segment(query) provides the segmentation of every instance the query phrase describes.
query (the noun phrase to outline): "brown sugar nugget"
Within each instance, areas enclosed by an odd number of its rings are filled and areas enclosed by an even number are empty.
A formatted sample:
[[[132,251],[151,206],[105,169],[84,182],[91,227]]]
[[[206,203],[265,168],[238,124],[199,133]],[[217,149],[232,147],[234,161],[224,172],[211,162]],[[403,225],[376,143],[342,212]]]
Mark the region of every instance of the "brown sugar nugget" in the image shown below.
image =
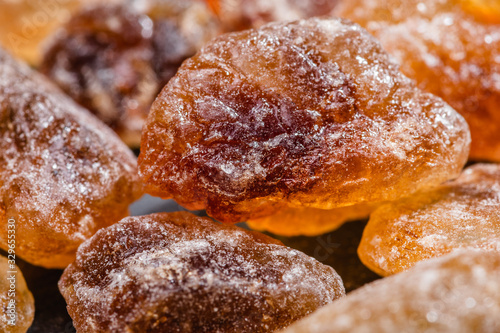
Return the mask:
[[[168,80],[173,76],[183,60],[194,54],[201,44],[216,34],[214,19],[207,7],[200,6],[200,1],[137,0],[130,3],[96,6],[77,12],[58,34],[54,36],[44,56],[42,71],[51,78],[70,96],[115,130],[129,146],[139,147],[142,127],[155,97]]]
[[[2,274],[0,281],[0,309],[2,309],[0,317],[0,331],[8,333],[25,333],[31,325],[34,318],[35,307],[33,297],[27,286],[22,273],[13,261],[9,261],[6,257],[0,255],[0,271]],[[13,299],[16,305],[11,304]]]
[[[413,266],[416,262],[448,253],[463,248],[491,250],[500,252],[500,165],[477,164],[466,169],[458,179],[431,190],[421,192],[410,197],[382,206],[372,214],[364,232],[358,251],[360,258],[365,265],[380,275],[389,275],[403,271]]]
[[[347,0],[340,4],[336,12],[340,16],[348,18],[367,28],[400,63],[402,72],[417,81],[419,87],[441,97],[465,117],[469,124],[472,138],[470,159],[500,161],[500,50],[500,6],[498,1],[475,0]]]
[[[416,333],[427,332],[456,333],[494,333],[500,331],[500,252],[463,251],[423,262],[406,272],[368,284],[349,294],[343,299],[326,306],[283,331],[287,333],[370,332],[395,332]]]
[[[116,222],[128,214],[128,205],[138,197],[141,189],[136,172],[136,160],[132,153],[112,131],[85,110],[81,108],[49,83],[45,78],[35,73],[0,50],[0,223],[4,231],[11,216],[16,222],[16,254],[31,263],[49,268],[63,268],[73,261],[77,247],[99,229]],[[7,249],[7,232],[0,232],[0,248]]]
[[[295,208],[290,207],[282,210],[275,214],[258,219],[247,221],[248,226],[255,230],[264,231],[268,231],[275,234],[289,237],[301,235],[314,236],[326,233],[334,230],[338,228],[348,221],[352,221],[366,218],[374,211],[377,206],[376,204],[371,205],[367,204],[357,204],[359,205],[349,206],[327,210],[307,207]]]
[[[139,162],[140,173],[150,194],[174,199],[189,209],[206,209],[210,215],[224,222],[235,222],[264,217],[285,206],[330,209],[357,204],[392,200],[457,176],[467,158],[470,138],[467,124],[459,114],[437,97],[419,90],[402,74],[377,42],[359,26],[340,19],[311,19],[287,23],[272,23],[260,29],[224,35],[213,40],[196,55],[186,61],[156,99],[143,132]]]
[[[79,248],[76,261],[66,269],[59,283],[59,287],[68,304],[68,310],[78,331],[93,332],[269,332],[281,328],[344,295],[344,289],[341,279],[333,269],[300,252],[284,246],[278,241],[261,234],[232,226],[225,226],[204,218],[185,212],[178,212],[126,218],[119,223],[99,231]]]
[[[329,14],[335,6],[338,0],[275,0],[271,1],[265,0],[206,0],[214,11],[218,16],[222,25],[226,31],[234,31],[261,27],[263,24],[275,21],[287,21],[291,20],[302,19]]]
[[[145,13],[152,19],[154,24],[153,39],[153,46],[154,52],[153,67],[159,78],[160,84],[157,94],[165,84],[176,72],[179,67],[185,59],[193,55],[205,44],[212,38],[221,33],[220,25],[216,17],[208,7],[204,0],[133,0],[133,6],[137,11]],[[153,101],[149,100],[148,111]]]

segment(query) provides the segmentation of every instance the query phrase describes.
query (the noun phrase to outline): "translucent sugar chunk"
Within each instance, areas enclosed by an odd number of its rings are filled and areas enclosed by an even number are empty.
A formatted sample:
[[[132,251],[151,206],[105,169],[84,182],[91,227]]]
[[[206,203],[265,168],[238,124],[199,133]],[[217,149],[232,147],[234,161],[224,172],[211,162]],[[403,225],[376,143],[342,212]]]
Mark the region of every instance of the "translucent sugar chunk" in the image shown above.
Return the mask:
[[[0,305],[2,312],[0,315],[0,331],[8,333],[25,333],[31,325],[34,318],[35,306],[33,297],[26,284],[25,280],[21,271],[15,264],[15,260],[12,261],[3,256],[0,256],[0,270],[2,277],[0,280]],[[16,258],[11,256],[9,259]]]
[[[345,295],[342,281],[333,269],[298,251],[284,246],[280,242],[259,233],[244,230],[234,226],[227,226],[184,212],[177,212],[127,218],[116,224],[100,231],[79,248],[76,261],[66,269],[59,283],[59,287],[68,304],[68,310],[78,331],[93,332],[271,332],[287,326],[296,320]]]
[[[371,332],[375,333],[398,332],[416,333],[427,332],[465,333],[472,332],[500,332],[500,252],[466,251],[459,252],[420,263],[408,271],[366,285],[349,294],[345,298],[326,306],[283,331],[283,333],[314,333]]]
[[[370,205],[358,204],[360,205],[349,206],[327,210],[307,207],[295,208],[290,207],[282,210],[275,214],[258,219],[247,221],[248,226],[255,230],[264,231],[268,231],[274,234],[285,236],[295,236],[302,235],[313,236],[323,234],[334,230],[342,226],[345,222],[363,219],[367,218],[376,208],[376,204]]]
[[[415,87],[414,83],[399,72],[398,67],[374,38],[359,26],[345,20],[315,18],[285,23],[273,23],[258,29],[223,35],[211,41],[196,55],[186,61],[156,99],[143,131],[139,171],[149,193],[164,198],[173,198],[188,209],[207,209],[208,214],[223,222],[238,222],[268,216],[288,206],[327,209],[392,200],[456,177],[467,159],[470,140],[468,127],[464,119],[442,100]]]
[[[128,205],[141,195],[142,187],[138,180],[135,156],[109,128],[58,90],[44,77],[12,59],[8,54],[0,49],[0,223],[3,230],[7,230],[7,225],[12,219],[16,232],[16,254],[32,264],[52,268],[63,268],[73,261],[76,250],[81,243],[92,235],[100,228],[116,222],[128,214]],[[0,248],[8,249],[8,233],[3,231],[0,235]]]
[[[465,169],[459,178],[431,190],[425,191],[380,207],[373,212],[363,234],[358,253],[363,263],[378,274],[387,275],[404,271],[419,261],[438,256],[463,248],[478,249],[500,252],[500,216],[498,210],[500,206],[500,164],[477,164]]]
[[[345,0],[334,11],[337,15],[350,19],[364,27],[378,39],[386,50],[400,63],[402,73],[417,81],[418,87],[439,96],[464,116],[470,127],[472,140],[470,158],[476,160],[500,161],[500,2],[496,0]]]

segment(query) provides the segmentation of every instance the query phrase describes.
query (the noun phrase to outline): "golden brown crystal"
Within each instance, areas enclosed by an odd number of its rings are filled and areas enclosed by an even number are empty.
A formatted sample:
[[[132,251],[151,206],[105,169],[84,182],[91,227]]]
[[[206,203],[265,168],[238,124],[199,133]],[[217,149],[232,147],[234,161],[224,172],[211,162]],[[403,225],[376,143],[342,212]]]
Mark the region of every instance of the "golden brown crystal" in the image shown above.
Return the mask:
[[[91,7],[76,13],[64,27],[51,41],[50,46],[44,56],[42,71],[56,82],[65,92],[115,130],[126,143],[134,147],[139,147],[141,130],[151,105],[159,91],[174,74],[182,62],[218,32],[217,20],[203,2],[194,0],[187,1],[161,0],[136,0],[120,4],[107,4]]]
[[[128,205],[140,195],[141,188],[136,173],[136,160],[132,153],[110,129],[85,110],[81,108],[49,83],[47,79],[33,72],[27,67],[18,63],[0,49],[0,223],[2,231],[0,235],[0,247],[7,250],[7,229],[9,220],[15,220],[16,232],[16,254],[30,263],[50,268],[64,268],[73,260],[77,247],[100,228],[116,222],[128,214]]]
[[[369,30],[400,63],[402,72],[417,81],[419,87],[441,97],[465,117],[469,124],[472,138],[470,159],[500,161],[500,33],[500,3],[494,0],[347,0],[342,2],[336,10],[337,15],[351,19]]]
[[[360,205],[349,206],[327,210],[307,207],[295,208],[286,208],[275,214],[261,218],[247,221],[248,226],[254,230],[265,231],[284,236],[295,236],[302,235],[313,236],[323,234],[338,228],[346,222],[367,218],[378,205],[358,204]]]
[[[11,52],[16,56],[36,66],[40,64],[42,56],[42,46],[46,37],[52,34],[55,30],[66,22],[70,15],[84,4],[96,3],[99,0],[46,0],[42,1],[24,0],[0,0],[0,44]]]
[[[283,331],[283,333],[315,333],[370,332],[374,333],[399,332],[415,333],[428,332],[466,333],[471,332],[500,332],[500,252],[461,251],[421,263],[408,271],[371,283],[349,294],[345,298],[326,306]]]
[[[15,263],[15,255],[10,255],[9,259],[0,255],[0,271],[2,275],[0,282],[0,307],[2,311],[0,315],[0,331],[7,333],[25,333],[31,325],[34,318],[35,307],[33,297],[27,286],[22,273]]]
[[[68,304],[68,310],[78,331],[91,332],[271,332],[281,328],[344,295],[344,289],[341,279],[333,269],[298,251],[286,247],[278,241],[256,232],[247,231],[234,226],[225,226],[186,212],[177,212],[127,218],[112,226],[99,231],[79,248],[76,261],[66,269],[59,283],[60,289]]]
[[[195,56],[186,61],[155,101],[143,132],[139,162],[140,172],[150,194],[173,199],[189,209],[207,209],[208,214],[224,222],[235,222],[267,216],[286,206],[330,209],[357,204],[392,200],[457,176],[467,158],[470,138],[467,124],[459,114],[437,97],[417,89],[412,82],[400,73],[397,66],[368,33],[357,25],[338,19],[312,19],[286,23],[273,23],[259,29],[223,35],[208,44]]]
[[[358,251],[360,258],[365,265],[380,275],[389,275],[406,270],[419,261],[438,256],[463,248],[482,249],[500,252],[500,218],[498,211],[500,204],[500,165],[492,164],[476,164],[466,169],[458,179],[438,187],[380,207],[370,216],[370,220],[365,229]]]

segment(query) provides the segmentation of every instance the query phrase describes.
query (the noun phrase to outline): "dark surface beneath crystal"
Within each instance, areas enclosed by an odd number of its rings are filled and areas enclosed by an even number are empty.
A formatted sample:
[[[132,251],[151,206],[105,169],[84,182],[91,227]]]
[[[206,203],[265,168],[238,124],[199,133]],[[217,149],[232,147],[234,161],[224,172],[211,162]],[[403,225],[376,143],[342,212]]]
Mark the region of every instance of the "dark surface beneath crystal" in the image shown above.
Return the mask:
[[[356,252],[366,221],[355,221],[346,224],[334,232],[314,237],[283,237],[270,235],[282,241],[286,245],[301,251],[334,268],[342,278],[347,292],[354,290],[369,282],[379,278],[376,274],[367,269],[359,260]],[[33,333],[38,332],[49,333],[56,332],[71,333],[76,332],[67,311],[65,302],[58,290],[57,283],[62,271],[45,269],[31,265],[19,259],[17,263],[23,273],[29,288],[35,299],[35,319],[32,326],[28,332]],[[146,195],[136,203],[131,206],[131,215],[142,215],[156,212],[185,210],[172,200],[163,200]],[[205,215],[201,211],[194,214]]]

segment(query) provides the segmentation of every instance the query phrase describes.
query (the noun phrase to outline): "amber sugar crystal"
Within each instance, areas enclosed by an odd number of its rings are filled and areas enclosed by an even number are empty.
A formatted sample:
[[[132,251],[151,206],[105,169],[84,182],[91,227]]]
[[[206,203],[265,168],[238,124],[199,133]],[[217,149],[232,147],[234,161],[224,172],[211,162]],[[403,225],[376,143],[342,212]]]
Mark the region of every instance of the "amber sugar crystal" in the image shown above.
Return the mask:
[[[173,199],[189,209],[207,209],[208,214],[224,222],[236,222],[264,217],[287,206],[329,209],[358,204],[392,200],[457,176],[467,158],[470,139],[467,125],[463,118],[439,98],[417,89],[412,81],[403,76],[375,39],[359,26],[344,20],[317,18],[286,23],[272,23],[260,29],[227,34],[213,40],[196,55],[186,61],[156,99],[143,131],[139,170],[150,194]]]
[[[142,189],[136,174],[136,160],[132,153],[112,131],[50,84],[47,79],[14,60],[0,49],[0,227],[0,248],[7,249],[8,221],[14,220],[16,234],[16,254],[30,263],[50,268],[63,268],[73,261],[77,247],[100,228],[116,222],[128,214],[128,205],[140,195]]]
[[[0,271],[2,274],[0,281],[0,307],[2,311],[0,315],[0,331],[7,333],[25,333],[31,325],[34,318],[35,310],[35,306],[33,297],[27,286],[22,273],[12,260],[10,263],[6,257],[0,255]],[[12,299],[15,302],[13,307]]]
[[[104,5],[76,13],[63,28],[50,41],[50,45],[44,56],[41,71],[53,80],[70,96],[81,105],[90,110],[100,119],[115,130],[129,144],[136,142],[143,122],[151,102],[158,92],[158,80],[150,62],[154,55],[152,48],[152,23],[148,17],[137,13],[121,5]]]
[[[345,0],[336,8],[335,13],[359,23],[378,39],[386,50],[397,59],[404,74],[417,81],[419,87],[442,98],[465,117],[470,127],[472,139],[470,158],[476,160],[500,161],[500,2],[496,0]]]
[[[500,165],[492,164],[476,164],[464,170],[463,174],[457,179],[431,190],[425,191],[380,207],[370,216],[370,220],[365,229],[358,252],[363,263],[380,275],[388,275],[404,271],[422,260],[439,256],[463,248],[480,249],[500,252]]]
[[[123,3],[94,6],[76,12],[58,33],[52,36],[45,53],[41,70],[54,81],[69,95],[80,104],[87,108],[108,125],[113,128],[129,146],[139,147],[141,130],[152,103],[161,89],[175,73],[177,69],[186,58],[195,54],[202,45],[219,32],[215,16],[201,0],[180,1],[168,0],[135,0]]]
[[[257,219],[247,221],[248,226],[255,230],[264,231],[268,231],[275,234],[289,237],[302,235],[313,236],[320,235],[334,230],[342,226],[345,222],[363,219],[367,218],[376,208],[378,204],[357,204],[359,205],[348,206],[329,210],[306,207],[294,208],[289,207],[282,210],[275,214]]]
[[[59,287],[68,304],[68,311],[78,332],[271,332],[284,327],[322,306],[343,296],[345,292],[341,279],[333,269],[298,251],[284,246],[278,241],[256,232],[249,231],[233,226],[225,226],[204,218],[185,212],[176,212],[126,218],[114,225],[99,231],[79,248],[76,260],[65,271],[59,283]]]
[[[314,333],[371,332],[375,333],[398,332],[416,333],[429,332],[463,333],[476,332],[500,332],[500,253],[469,250],[447,255],[420,263],[410,270],[366,285],[349,294],[345,298],[326,306],[283,331],[283,333]]]

